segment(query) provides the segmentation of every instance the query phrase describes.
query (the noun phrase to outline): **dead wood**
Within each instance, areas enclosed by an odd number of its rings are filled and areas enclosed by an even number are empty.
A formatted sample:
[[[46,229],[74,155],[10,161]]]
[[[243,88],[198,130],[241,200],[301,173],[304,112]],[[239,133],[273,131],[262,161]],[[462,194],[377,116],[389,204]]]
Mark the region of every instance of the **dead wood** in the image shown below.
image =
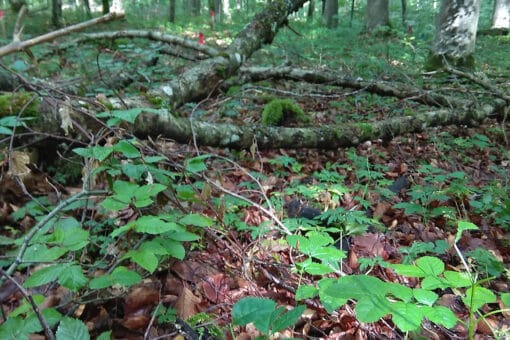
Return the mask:
[[[23,51],[28,49],[31,47],[42,43],[51,41],[74,32],[80,31],[84,29],[95,25],[124,17],[124,13],[111,12],[103,16],[84,22],[64,28],[27,40],[21,41],[18,33],[10,44],[0,47],[0,57],[13,53]]]

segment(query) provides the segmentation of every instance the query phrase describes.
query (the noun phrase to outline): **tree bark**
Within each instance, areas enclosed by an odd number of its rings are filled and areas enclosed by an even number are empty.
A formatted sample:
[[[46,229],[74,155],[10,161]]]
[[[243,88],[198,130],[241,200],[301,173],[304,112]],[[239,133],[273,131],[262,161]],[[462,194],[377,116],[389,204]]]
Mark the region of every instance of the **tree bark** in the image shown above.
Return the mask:
[[[437,19],[435,35],[431,53],[426,68],[429,69],[434,69],[443,65],[445,60],[457,66],[474,67],[474,58],[473,54],[475,49],[476,34],[480,9],[480,0],[442,0],[440,10]]]
[[[368,0],[366,10],[366,27],[368,31],[370,31],[379,26],[389,26],[389,0]]]
[[[510,30],[510,0],[494,0],[494,7],[493,12],[491,29],[503,29]]]
[[[57,28],[61,28],[62,26],[62,0],[52,0],[52,25]]]
[[[169,0],[169,22],[174,23],[175,21],[175,10],[176,0]]]
[[[150,95],[163,98],[169,101],[171,107],[176,107],[188,102],[199,101],[215,92],[223,81],[235,74],[241,65],[256,51],[264,44],[270,44],[280,28],[286,23],[288,15],[300,9],[307,0],[290,0],[274,2],[266,6],[264,10],[257,14],[249,24],[237,35],[232,43],[218,56],[203,61],[195,66],[188,69],[178,77],[172,81],[151,92]]]
[[[338,27],[338,0],[326,0],[324,16],[325,23],[328,28],[333,29]]]

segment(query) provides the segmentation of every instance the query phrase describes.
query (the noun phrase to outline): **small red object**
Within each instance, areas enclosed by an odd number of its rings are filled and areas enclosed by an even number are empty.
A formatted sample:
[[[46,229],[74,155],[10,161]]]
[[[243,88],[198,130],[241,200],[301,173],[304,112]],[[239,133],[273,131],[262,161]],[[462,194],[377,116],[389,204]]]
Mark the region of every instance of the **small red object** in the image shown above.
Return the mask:
[[[4,14],[3,10],[0,10],[0,20],[3,19]]]
[[[215,16],[215,11],[214,10],[210,10],[210,16],[213,20]]]
[[[202,45],[205,43],[205,37],[203,33],[204,32],[199,32],[199,44]]]

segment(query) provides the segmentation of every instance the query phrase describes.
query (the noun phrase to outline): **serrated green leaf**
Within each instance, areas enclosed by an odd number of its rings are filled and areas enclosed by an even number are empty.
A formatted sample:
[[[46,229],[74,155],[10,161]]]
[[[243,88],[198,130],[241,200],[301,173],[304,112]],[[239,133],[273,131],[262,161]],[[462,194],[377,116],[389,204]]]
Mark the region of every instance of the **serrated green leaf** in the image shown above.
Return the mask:
[[[102,333],[95,339],[98,340],[110,340],[111,338],[112,331],[107,331]]]
[[[500,296],[503,303],[507,308],[510,308],[510,293],[502,293]]]
[[[187,242],[199,240],[200,238],[201,237],[193,233],[185,231],[176,231],[167,234],[166,237],[175,241],[183,242]]]
[[[80,320],[68,317],[64,317],[61,321],[57,329],[56,336],[56,340],[67,340],[71,339],[76,340],[90,340],[90,336],[87,328],[85,324]]]
[[[282,315],[277,318],[274,322],[272,326],[272,332],[278,332],[294,325],[302,314],[306,307],[307,306],[301,305],[297,306],[291,310],[288,311]]]
[[[143,216],[134,221],[129,223],[130,226],[134,226],[134,229],[138,232],[151,234],[155,235],[160,234],[171,231],[182,231],[183,229],[181,226],[174,222],[167,222],[163,220],[157,216],[147,215],[149,216]]]
[[[318,290],[316,287],[309,285],[300,285],[296,291],[295,298],[297,301],[301,300],[310,299],[316,297],[318,294]]]
[[[468,287],[472,285],[473,283],[472,279],[469,273],[465,272],[445,271],[443,274],[450,287],[455,288]]]
[[[112,116],[128,122],[132,124],[134,124],[135,121],[138,116],[143,110],[144,109],[138,108],[132,108],[134,109],[122,110],[114,110],[110,112]]]
[[[107,147],[103,146],[95,146],[91,148],[92,150],[92,157],[97,160],[101,162],[103,161],[111,155],[114,150],[114,148],[110,146]]]
[[[275,302],[269,299],[254,297],[245,297],[233,305],[232,312],[233,324],[243,326],[249,323],[253,323],[258,330],[264,334],[269,334],[270,328],[272,322],[271,317],[272,316],[276,306]]]
[[[64,267],[64,270],[60,274],[58,278],[58,282],[63,286],[73,291],[77,291],[78,290],[87,284],[88,280],[83,273],[82,268],[77,265],[69,265]]]
[[[479,229],[474,223],[466,221],[458,221],[458,228],[457,233],[455,239],[455,243],[459,243],[458,242],[462,236],[463,231],[470,230],[475,230]]]
[[[328,274],[336,272],[335,271],[335,269],[325,264],[312,262],[304,268],[307,273],[313,275],[324,275]]]
[[[37,271],[27,278],[23,285],[23,286],[27,288],[34,287],[46,284],[53,281],[57,280],[59,276],[65,269],[65,267],[58,265],[53,265],[48,267],[43,268]]]
[[[23,256],[23,262],[32,262],[36,263],[43,262],[50,262],[56,260],[69,251],[65,248],[57,247],[53,247],[49,248],[42,244],[34,244],[29,246]]]
[[[112,211],[116,211],[121,210],[128,206],[128,202],[119,201],[119,200],[113,197],[107,197],[102,201],[100,205],[104,208]]]
[[[198,227],[209,227],[213,225],[214,221],[210,218],[206,216],[199,214],[189,214],[185,216],[179,221],[179,222],[185,225],[190,225]]]
[[[22,300],[22,302],[20,306],[16,308],[11,312],[9,313],[9,317],[16,317],[25,314],[33,310],[32,304],[25,300]],[[45,299],[44,295],[40,294],[34,294],[33,293],[32,298],[36,305],[39,306],[43,303]]]
[[[169,239],[167,239],[163,244],[167,250],[168,255],[169,255],[180,260],[184,259],[185,253],[185,249],[181,242],[176,241]]]
[[[207,167],[204,161],[211,157],[211,155],[201,155],[196,157],[186,160],[185,169],[189,172],[196,173],[201,172],[207,169]]]
[[[458,321],[456,316],[450,309],[443,306],[433,306],[435,307],[423,306],[423,312],[424,316],[432,322],[450,329],[454,327]]]
[[[136,263],[146,270],[150,273],[153,273],[156,269],[158,265],[159,261],[157,257],[154,254],[147,250],[134,250],[130,251],[123,256],[123,259],[127,259],[129,258]]]
[[[414,331],[420,329],[422,321],[424,317],[422,309],[415,305],[401,302],[396,302],[391,304],[391,308],[392,320],[397,326],[401,331],[406,332]]]
[[[115,152],[117,152],[121,153],[124,157],[129,158],[137,158],[141,157],[141,154],[139,150],[129,142],[125,140],[122,140],[113,146]]]
[[[25,320],[20,317],[8,317],[6,321],[2,324],[0,324],[0,339],[13,340],[29,340],[29,334],[37,331],[37,329],[30,329],[27,327],[25,327]]]
[[[62,316],[58,311],[53,308],[45,308],[40,311],[45,320],[50,327],[52,327],[58,323],[61,320]],[[44,331],[37,316],[33,311],[25,320],[24,328],[28,330],[31,330],[31,332],[39,332]]]
[[[436,257],[429,256],[425,256],[418,259],[417,258],[416,264],[425,274],[427,276],[436,276],[444,272],[444,265],[443,261]]]
[[[416,300],[420,303],[426,305],[431,306],[436,302],[438,298],[437,294],[431,291],[423,289],[420,289],[416,288],[418,289],[413,289],[413,295]]]
[[[137,272],[133,271],[130,270],[125,267],[121,266],[118,266],[111,274],[111,276],[115,284],[117,284],[125,286],[130,286],[138,283],[141,282],[142,278]]]
[[[493,303],[497,301],[496,295],[490,290],[483,287],[476,286],[467,289],[465,295],[462,299],[463,303],[467,306],[470,306],[472,310],[477,310],[487,303]]]

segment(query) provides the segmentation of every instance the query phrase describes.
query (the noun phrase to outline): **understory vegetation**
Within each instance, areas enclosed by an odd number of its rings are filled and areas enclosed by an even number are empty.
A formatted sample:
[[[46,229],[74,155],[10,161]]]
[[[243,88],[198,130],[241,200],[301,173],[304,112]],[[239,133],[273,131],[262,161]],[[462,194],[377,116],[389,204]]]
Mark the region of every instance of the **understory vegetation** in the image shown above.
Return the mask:
[[[157,114],[168,108],[164,98],[151,98],[147,86],[161,85],[165,79],[196,62],[167,55],[159,42],[124,38],[75,44],[61,41],[62,49],[47,43],[33,47],[32,53],[40,57],[36,66],[25,55],[5,56],[1,63],[21,76],[51,79],[64,88],[73,88],[82,102],[100,100],[105,110],[93,115],[99,129],[90,132],[92,142],[40,133],[35,99],[20,90],[15,103],[0,97],[1,174],[0,193],[0,279],[2,307],[1,339],[27,339],[35,334],[58,339],[175,338],[180,335],[195,339],[382,337],[387,338],[510,338],[510,202],[508,122],[487,119],[482,126],[449,126],[368,142],[346,149],[259,150],[255,142],[250,149],[238,150],[181,144],[167,138],[135,138],[134,124],[145,111]],[[273,42],[254,54],[247,66],[277,66],[284,63],[317,70],[334,70],[354,78],[400,81],[455,96],[471,96],[483,106],[490,90],[448,72],[423,73],[422,69],[434,31],[432,7],[409,8],[411,31],[399,25],[398,8],[392,8],[394,27],[388,31],[364,33],[362,8],[349,20],[349,5],[340,10],[345,19],[337,30],[329,30],[299,14],[290,18],[291,29],[282,29]],[[358,123],[359,129],[370,128],[366,122],[421,114],[424,104],[331,85],[271,79],[252,83],[237,84],[199,102],[187,103],[171,112],[180,117],[222,123],[321,127],[329,124]],[[116,29],[155,28],[195,40],[202,31],[208,45],[226,45],[251,17],[240,13],[232,23],[218,23],[212,30],[207,21],[194,18],[174,24],[161,24],[162,5],[127,9],[127,21],[111,24]],[[510,93],[510,37],[486,35],[477,39],[477,77],[491,79],[502,92]],[[133,94],[146,96],[152,107],[122,108],[123,100]],[[108,82],[119,74],[130,74],[131,82],[123,89]],[[27,34],[36,34],[44,19],[35,16],[26,25]],[[68,21],[82,19],[83,12],[64,14]],[[38,86],[38,91],[51,96],[59,91]],[[480,25],[488,25],[489,11],[481,16]],[[17,143],[22,135],[32,135],[28,143]]]

